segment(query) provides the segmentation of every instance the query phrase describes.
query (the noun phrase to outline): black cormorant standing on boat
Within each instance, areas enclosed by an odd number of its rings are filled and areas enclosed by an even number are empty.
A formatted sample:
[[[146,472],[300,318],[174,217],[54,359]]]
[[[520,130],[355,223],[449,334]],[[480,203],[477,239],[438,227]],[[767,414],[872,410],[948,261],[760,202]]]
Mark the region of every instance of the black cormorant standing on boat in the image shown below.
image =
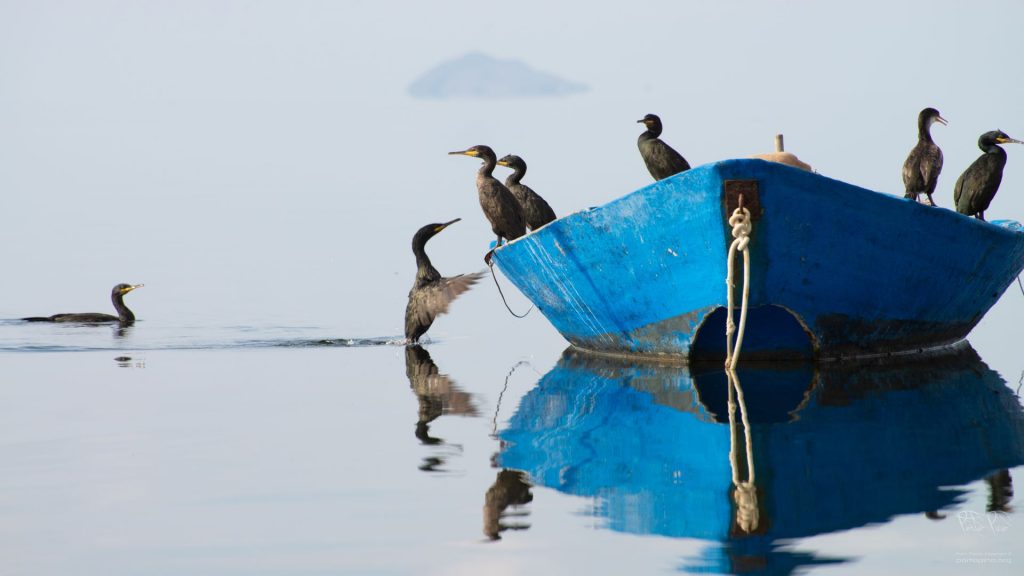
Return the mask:
[[[122,283],[112,287],[111,298],[118,315],[117,316],[101,313],[63,313],[45,317],[27,317],[21,319],[30,322],[81,323],[95,324],[116,322],[123,326],[129,326],[135,323],[135,315],[123,302],[124,295],[131,291],[143,286],[143,284],[133,285]]]
[[[415,281],[409,293],[405,319],[405,334],[409,343],[415,344],[430,327],[437,316],[446,312],[451,302],[483,277],[483,272],[467,274],[445,278],[433,267],[425,251],[425,245],[429,239],[450,225],[461,220],[456,219],[442,224],[429,224],[419,229],[412,239],[412,248],[417,262],[417,272]]]
[[[641,155],[650,173],[657,181],[690,169],[688,162],[676,151],[659,138],[662,132],[662,124],[660,118],[653,114],[648,114],[642,119],[636,122],[644,124],[648,129],[638,137],[638,147]]]
[[[525,175],[527,168],[526,162],[516,155],[509,154],[498,160],[497,164],[503,166],[511,168],[515,171],[507,177],[505,184],[522,207],[526,226],[533,231],[556,219],[556,215],[550,206],[544,199],[528,186],[521,183],[521,179]]]
[[[480,205],[485,215],[491,224],[492,230],[497,236],[497,244],[501,246],[503,238],[509,241],[517,239],[525,234],[525,223],[522,209],[511,192],[499,181],[493,177],[493,170],[497,162],[496,155],[490,147],[483,145],[478,145],[462,151],[449,152],[450,155],[463,155],[480,158],[484,162],[478,172],[476,180]]]
[[[998,130],[983,133],[978,140],[978,147],[985,152],[970,165],[957,180],[954,191],[954,202],[959,213],[975,217],[984,221],[984,212],[989,206],[999,187],[1007,159],[1006,152],[997,144],[1014,143],[1023,143]]]
[[[941,115],[938,110],[929,107],[920,112],[918,118],[918,142],[908,155],[904,165],[902,174],[906,192],[905,197],[916,201],[921,193],[925,194],[929,205],[935,206],[932,196],[936,188],[937,180],[943,164],[943,156],[940,148],[936,145],[931,136],[930,129],[933,123],[938,122],[946,126],[947,122]]]

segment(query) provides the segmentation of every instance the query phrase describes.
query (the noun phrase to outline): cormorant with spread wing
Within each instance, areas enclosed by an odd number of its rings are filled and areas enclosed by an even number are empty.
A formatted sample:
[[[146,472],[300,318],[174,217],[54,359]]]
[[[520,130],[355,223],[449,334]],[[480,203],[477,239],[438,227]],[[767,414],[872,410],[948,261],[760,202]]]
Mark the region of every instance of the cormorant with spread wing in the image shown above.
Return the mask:
[[[483,272],[459,275],[452,277],[441,277],[440,273],[435,269],[425,251],[425,246],[428,240],[450,225],[461,220],[457,219],[441,224],[429,224],[419,229],[412,239],[412,249],[416,259],[417,267],[416,279],[409,293],[405,319],[405,336],[410,344],[415,344],[430,327],[438,315],[446,313],[451,302],[483,277]]]

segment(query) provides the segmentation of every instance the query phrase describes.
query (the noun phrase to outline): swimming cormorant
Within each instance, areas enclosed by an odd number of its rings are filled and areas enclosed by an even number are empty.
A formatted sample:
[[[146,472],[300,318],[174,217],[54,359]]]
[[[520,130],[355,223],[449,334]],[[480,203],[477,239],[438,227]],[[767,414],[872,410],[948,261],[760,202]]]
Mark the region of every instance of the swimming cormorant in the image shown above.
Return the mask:
[[[433,267],[425,251],[425,245],[429,239],[450,225],[461,220],[457,219],[441,224],[429,224],[419,229],[412,239],[412,248],[417,262],[417,275],[409,294],[405,320],[405,334],[410,344],[415,344],[430,327],[437,316],[446,312],[450,303],[461,294],[466,291],[483,276],[482,272],[467,274],[445,278]]]
[[[648,114],[642,119],[636,122],[644,124],[648,129],[638,137],[638,147],[641,155],[650,173],[657,181],[690,169],[688,162],[676,151],[659,138],[662,132],[662,124],[660,118],[653,114]]]
[[[1006,152],[997,144],[1014,143],[1023,143],[998,130],[983,133],[978,140],[978,147],[985,152],[970,165],[957,180],[954,191],[954,202],[959,213],[976,217],[984,222],[984,212],[989,206],[997,191],[1001,181],[1003,169],[1007,159]]]
[[[464,155],[481,158],[484,162],[478,172],[476,180],[480,205],[485,215],[491,224],[492,230],[497,236],[497,244],[502,245],[502,237],[508,241],[516,239],[525,234],[525,223],[522,209],[511,192],[499,181],[493,177],[493,170],[497,163],[496,155],[490,147],[483,145],[478,145],[462,151],[449,152],[450,155]]]
[[[115,316],[101,313],[65,313],[44,317],[32,317],[22,318],[22,320],[30,322],[84,323],[92,324],[117,322],[122,326],[129,326],[135,323],[135,315],[123,302],[124,295],[133,290],[142,287],[144,284],[134,285],[122,283],[113,287],[111,297],[114,307],[119,314]]]
[[[533,231],[556,219],[555,213],[544,199],[528,186],[521,183],[521,179],[526,173],[527,165],[519,156],[509,154],[498,160],[497,165],[513,168],[514,172],[506,178],[505,184],[522,207],[526,226]]]
[[[943,164],[943,156],[941,150],[934,142],[930,134],[930,129],[933,123],[938,122],[946,126],[947,122],[936,109],[928,107],[920,112],[918,118],[919,140],[908,156],[903,167],[902,175],[905,188],[905,197],[916,201],[921,193],[925,194],[929,205],[935,206],[932,195],[936,188],[937,180]]]

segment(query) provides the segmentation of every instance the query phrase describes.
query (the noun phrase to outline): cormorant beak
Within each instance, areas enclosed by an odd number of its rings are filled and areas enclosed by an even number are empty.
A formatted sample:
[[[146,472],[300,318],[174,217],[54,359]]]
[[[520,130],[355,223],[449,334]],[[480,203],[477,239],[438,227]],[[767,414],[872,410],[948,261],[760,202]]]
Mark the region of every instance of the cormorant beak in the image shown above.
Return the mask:
[[[645,119],[641,119],[636,121],[638,123],[642,123],[646,124],[646,120]]]
[[[510,164],[506,161],[502,160],[498,160],[497,163],[498,165],[506,167],[510,167]]]
[[[139,284],[137,285],[132,285],[124,289],[122,289],[122,294],[125,294],[138,288],[144,287],[144,284]]]
[[[1017,143],[1024,144],[1024,142],[1015,139],[1007,136],[1008,137],[997,137],[996,140],[997,142],[1002,144],[1009,143]]]
[[[447,153],[450,155],[464,155],[474,157],[478,157],[479,153],[474,150],[464,150],[462,151],[455,151]]]
[[[936,116],[935,120],[943,125],[948,125],[948,121],[940,116]]]
[[[447,227],[461,220],[461,218],[457,218],[453,220],[442,224],[441,224],[435,229],[434,234],[438,233],[443,230]]]

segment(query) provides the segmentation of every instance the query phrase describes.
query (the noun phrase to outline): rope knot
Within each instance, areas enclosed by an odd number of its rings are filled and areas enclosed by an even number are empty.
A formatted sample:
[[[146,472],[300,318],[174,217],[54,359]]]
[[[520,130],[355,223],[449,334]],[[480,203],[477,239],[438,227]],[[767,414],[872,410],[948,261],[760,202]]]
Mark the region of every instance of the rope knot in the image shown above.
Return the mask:
[[[738,250],[743,251],[749,243],[749,237],[752,230],[752,224],[749,210],[745,208],[737,208],[729,219],[728,222],[732,229],[731,233],[733,238],[739,240],[741,245],[736,246]]]
[[[732,227],[731,234],[734,239],[730,245],[727,257],[727,272],[726,283],[728,287],[728,306],[726,324],[726,368],[730,370],[735,368],[738,361],[746,320],[750,283],[750,255],[748,249],[752,228],[752,224],[749,210],[743,206],[743,199],[742,194],[738,200],[738,206],[729,218],[727,223]],[[738,331],[733,319],[734,301],[734,256],[737,251],[743,253],[743,290]],[[734,333],[736,333],[736,341],[734,347],[733,340]]]

